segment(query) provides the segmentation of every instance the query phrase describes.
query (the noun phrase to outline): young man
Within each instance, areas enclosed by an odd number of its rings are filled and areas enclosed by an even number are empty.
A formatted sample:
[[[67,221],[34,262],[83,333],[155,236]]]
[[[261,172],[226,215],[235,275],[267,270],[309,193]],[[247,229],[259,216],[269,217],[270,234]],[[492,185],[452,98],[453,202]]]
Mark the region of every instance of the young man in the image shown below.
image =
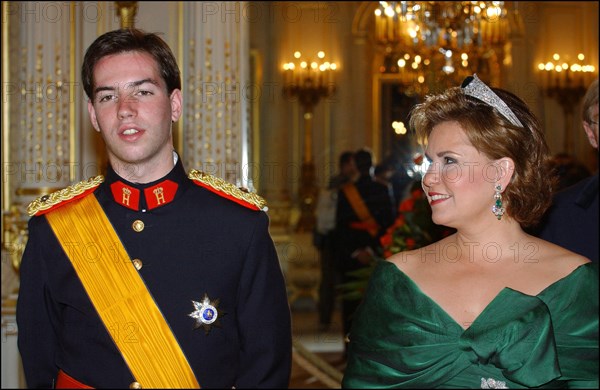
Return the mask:
[[[187,175],[172,142],[172,124],[183,114],[180,74],[174,56],[164,41],[156,35],[133,29],[111,31],[97,38],[87,50],[81,71],[92,125],[105,141],[109,163],[106,177],[93,178],[37,200],[30,205],[29,239],[21,265],[21,285],[17,310],[20,349],[28,387],[89,387],[99,388],[202,387],[215,388],[288,387],[291,366],[291,322],[285,284],[272,239],[268,232],[268,217],[263,211],[264,201],[255,194],[249,194],[228,183],[193,170]]]

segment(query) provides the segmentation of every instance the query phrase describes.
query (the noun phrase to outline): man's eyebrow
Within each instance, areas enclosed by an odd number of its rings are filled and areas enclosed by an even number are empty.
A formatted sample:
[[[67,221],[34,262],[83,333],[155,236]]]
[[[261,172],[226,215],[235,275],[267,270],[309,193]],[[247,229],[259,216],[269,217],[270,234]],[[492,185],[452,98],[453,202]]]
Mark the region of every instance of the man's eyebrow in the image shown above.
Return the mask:
[[[138,81],[135,81],[128,84],[127,83],[127,88],[137,87],[141,85],[146,83],[150,83],[154,85],[159,86],[159,84],[156,80],[149,78]]]
[[[155,80],[151,78],[147,78],[142,80],[132,82],[127,84],[126,87],[128,89],[137,87],[146,83],[150,83],[154,85],[159,86],[159,83]],[[99,92],[106,91],[115,91],[117,88],[113,86],[99,86],[101,87],[97,87],[94,91],[95,94]]]

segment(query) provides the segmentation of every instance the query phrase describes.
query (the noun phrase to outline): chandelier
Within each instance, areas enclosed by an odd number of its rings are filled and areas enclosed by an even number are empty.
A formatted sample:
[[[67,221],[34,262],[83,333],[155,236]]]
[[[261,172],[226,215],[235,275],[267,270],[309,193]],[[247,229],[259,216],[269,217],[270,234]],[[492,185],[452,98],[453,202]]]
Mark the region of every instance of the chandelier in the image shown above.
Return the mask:
[[[502,46],[508,40],[509,28],[508,14],[503,1],[405,1],[391,2],[381,1],[375,12],[375,36],[376,44],[383,53],[383,61],[379,70],[383,73],[398,73],[402,82],[407,88],[407,94],[426,95],[432,88],[441,89],[458,85],[466,76],[476,73],[488,83],[490,75],[502,61]]]

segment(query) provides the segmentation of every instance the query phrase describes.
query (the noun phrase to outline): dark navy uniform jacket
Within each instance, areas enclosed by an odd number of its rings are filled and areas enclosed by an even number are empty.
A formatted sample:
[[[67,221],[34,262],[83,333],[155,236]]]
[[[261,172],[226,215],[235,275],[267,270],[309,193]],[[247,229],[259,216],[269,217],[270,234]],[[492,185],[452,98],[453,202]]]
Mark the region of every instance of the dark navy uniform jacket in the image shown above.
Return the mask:
[[[291,367],[291,322],[285,283],[273,242],[268,231],[269,220],[265,212],[250,209],[198,185],[188,178],[180,160],[171,172],[161,180],[143,185],[131,183],[121,178],[109,168],[105,181],[88,196],[96,196],[120,238],[131,259],[141,259],[142,267],[139,273],[173,332],[189,362],[201,387],[212,388],[288,387]],[[17,308],[18,342],[28,387],[52,387],[59,369],[86,385],[98,388],[126,388],[135,380],[90,301],[71,264],[45,218],[42,214],[29,220],[29,237],[20,268],[21,282]],[[195,328],[196,320],[188,315],[195,311],[192,301],[201,302],[205,293],[212,302],[218,302],[218,326],[211,326],[207,333],[203,327]],[[144,190],[166,181],[173,199],[156,207],[156,201],[145,196]],[[122,205],[118,190],[124,186],[139,191],[138,207]],[[135,324],[118,330],[118,337],[135,340]],[[132,226],[136,220],[143,221],[143,229],[137,233]],[[88,255],[94,257],[92,247]]]
[[[599,231],[599,181],[598,173],[579,182],[561,191],[556,194],[552,205],[541,224],[540,238],[547,240],[586,257],[593,261],[598,263],[599,247],[598,237]]]

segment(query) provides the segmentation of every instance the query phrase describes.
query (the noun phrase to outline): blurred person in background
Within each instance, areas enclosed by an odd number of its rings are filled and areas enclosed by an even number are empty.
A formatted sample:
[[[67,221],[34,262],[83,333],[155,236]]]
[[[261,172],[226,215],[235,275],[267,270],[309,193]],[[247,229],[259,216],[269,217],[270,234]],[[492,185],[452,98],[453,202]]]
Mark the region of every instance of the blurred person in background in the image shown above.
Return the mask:
[[[599,246],[599,231],[598,184],[598,170],[596,166],[596,173],[557,193],[554,198],[553,203],[538,228],[540,237],[587,257],[594,262],[598,262]],[[591,146],[598,151],[599,134],[598,125],[599,103],[598,78],[588,88],[582,102],[582,124],[584,131]]]

